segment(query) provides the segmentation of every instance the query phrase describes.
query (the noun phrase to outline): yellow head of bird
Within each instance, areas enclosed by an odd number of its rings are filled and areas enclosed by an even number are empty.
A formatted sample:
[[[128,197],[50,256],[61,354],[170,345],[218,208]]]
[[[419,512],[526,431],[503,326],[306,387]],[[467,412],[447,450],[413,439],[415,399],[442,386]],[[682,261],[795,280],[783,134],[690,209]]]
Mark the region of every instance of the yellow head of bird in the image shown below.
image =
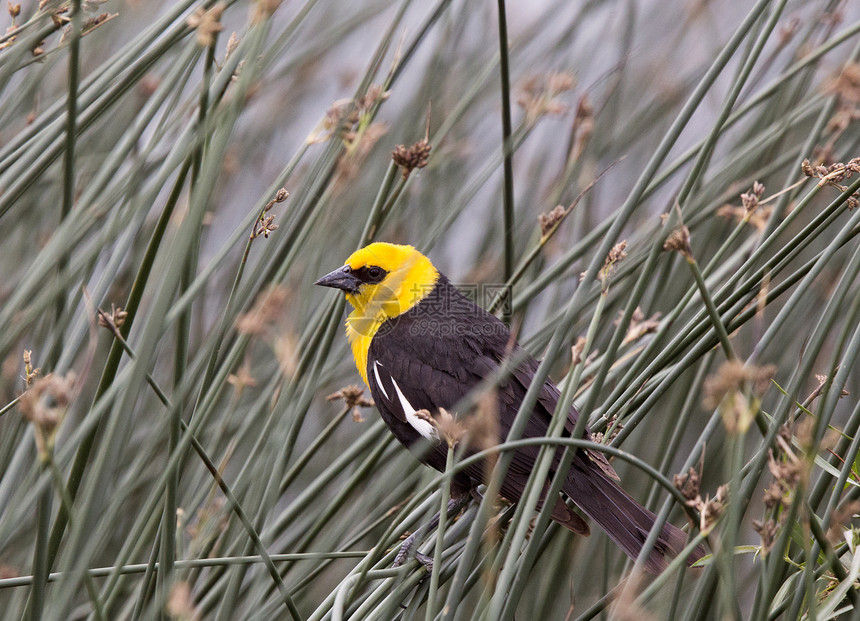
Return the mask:
[[[356,311],[349,317],[353,328],[359,333],[368,334],[359,323],[366,322],[377,325],[382,321],[396,317],[410,309],[428,294],[436,284],[439,273],[429,260],[412,246],[375,242],[353,253],[342,266],[318,280],[315,284],[341,289]]]

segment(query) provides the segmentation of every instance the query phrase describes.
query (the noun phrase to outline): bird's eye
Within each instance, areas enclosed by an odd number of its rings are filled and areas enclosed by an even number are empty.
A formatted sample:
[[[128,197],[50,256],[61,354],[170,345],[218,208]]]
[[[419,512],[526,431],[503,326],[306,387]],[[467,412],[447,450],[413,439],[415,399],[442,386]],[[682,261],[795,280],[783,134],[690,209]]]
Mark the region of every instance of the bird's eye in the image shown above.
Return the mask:
[[[373,280],[377,280],[381,278],[383,274],[383,270],[380,267],[374,266],[369,267],[367,272],[369,277]]]

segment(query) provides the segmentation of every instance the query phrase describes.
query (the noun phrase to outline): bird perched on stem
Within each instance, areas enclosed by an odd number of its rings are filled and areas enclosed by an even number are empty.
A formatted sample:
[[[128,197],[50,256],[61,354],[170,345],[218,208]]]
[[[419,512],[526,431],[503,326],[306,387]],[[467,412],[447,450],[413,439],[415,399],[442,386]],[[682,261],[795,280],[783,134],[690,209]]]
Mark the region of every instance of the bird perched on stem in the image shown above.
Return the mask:
[[[506,325],[460,293],[428,258],[410,246],[375,242],[352,254],[343,266],[320,278],[315,284],[342,290],[354,309],[345,323],[355,362],[382,417],[399,441],[413,450],[424,445],[419,457],[428,465],[444,472],[449,445],[464,441],[467,456],[487,447],[487,434],[495,436],[489,446],[505,441],[539,364],[515,343]],[[618,475],[600,451],[577,450],[561,491],[633,559],[637,557],[656,518],[618,485]],[[496,384],[493,406],[472,408],[493,418],[471,428],[468,416],[457,416],[455,409],[483,380],[497,376],[505,361],[514,361],[512,372]],[[540,450],[538,446],[518,448],[500,486],[500,494],[514,503],[520,500]],[[523,439],[545,437],[561,392],[549,379],[545,381],[522,435]],[[657,574],[685,547],[686,535],[677,527],[665,523],[644,567]],[[553,500],[552,519],[574,532],[588,536],[590,526],[559,497]],[[475,464],[463,470],[451,486],[460,493],[488,480],[489,472],[485,464]],[[572,433],[579,413],[571,406],[565,425],[566,434]],[[556,450],[550,477],[562,460],[563,448]],[[703,555],[700,547],[687,559],[690,564]]]

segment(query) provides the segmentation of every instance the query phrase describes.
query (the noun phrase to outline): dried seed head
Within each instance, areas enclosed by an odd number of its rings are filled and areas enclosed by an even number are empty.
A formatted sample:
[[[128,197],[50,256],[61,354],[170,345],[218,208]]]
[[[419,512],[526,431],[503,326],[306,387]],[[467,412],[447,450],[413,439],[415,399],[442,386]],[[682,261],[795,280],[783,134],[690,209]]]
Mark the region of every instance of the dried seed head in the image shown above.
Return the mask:
[[[51,374],[38,379],[22,394],[19,400],[19,407],[25,418],[32,424],[39,456],[42,461],[47,460],[52,453],[57,429],[62,421],[72,398],[75,380],[74,373],[70,373],[64,377]]]
[[[287,378],[293,378],[298,368],[299,361],[298,348],[298,340],[292,331],[280,328],[275,338],[273,349],[282,375]]]
[[[275,214],[270,214],[259,219],[256,224],[251,236],[252,241],[262,235],[268,240],[269,234],[273,232],[279,228],[279,225],[274,224]]]
[[[615,438],[626,426],[622,423],[618,422],[618,417],[613,414],[606,422],[605,429],[610,430],[607,438],[606,432],[600,432],[589,434],[590,439],[598,443],[604,444],[612,442]],[[605,465],[609,463],[604,454],[587,448],[587,453],[594,459],[594,454],[598,453]],[[615,480],[620,480],[617,474],[610,474],[604,469],[605,473]],[[589,359],[592,359],[590,354]]]
[[[776,521],[772,519],[770,519],[764,522],[753,520],[752,525],[753,529],[760,535],[761,541],[761,547],[762,555],[766,556],[773,546],[776,534],[778,531],[778,525]]]
[[[266,335],[271,324],[282,317],[284,307],[289,296],[289,290],[286,286],[270,284],[258,295],[253,307],[246,313],[239,315],[236,321],[236,327],[239,333],[261,337]]]
[[[770,205],[763,206],[759,203],[754,211],[748,211],[745,207],[726,204],[719,208],[716,212],[718,216],[741,223],[745,222],[754,226],[759,232],[763,232],[773,209]]]
[[[568,156],[571,161],[575,161],[580,157],[593,134],[595,127],[594,111],[587,94],[583,94],[578,101],[573,123],[574,139],[572,143],[570,152]]]
[[[116,335],[118,330],[125,323],[128,313],[120,307],[116,307],[112,302],[111,307],[111,312],[109,315],[100,309],[97,309],[98,321],[98,326],[106,328]]]
[[[288,191],[284,188],[280,188],[276,193],[275,197],[268,202],[262,211],[267,212],[276,204],[284,202],[290,195]]]
[[[573,89],[575,82],[573,75],[569,73],[551,73],[547,78],[547,89],[549,93],[556,95]]]
[[[607,289],[609,280],[616,269],[618,263],[624,259],[627,255],[626,250],[627,244],[626,240],[622,240],[611,249],[606,258],[603,266],[598,274],[598,279],[602,284],[604,291]]]
[[[748,192],[744,193],[740,196],[744,210],[747,212],[753,212],[758,206],[765,189],[764,185],[756,181],[755,181],[752,187]]]
[[[567,112],[568,107],[559,97],[562,93],[572,90],[575,84],[575,80],[572,74],[566,73],[551,73],[542,75],[532,75],[521,81],[515,90],[516,101],[525,111],[527,124],[532,124],[545,115],[560,115]]]
[[[585,337],[579,336],[576,342],[571,348],[572,360],[572,365],[576,365],[582,362],[582,354],[584,351],[587,340]]]
[[[331,394],[326,397],[327,401],[343,400],[346,408],[352,408],[352,412],[353,420],[359,423],[365,421],[359,408],[368,407],[373,407],[375,403],[371,400],[363,397],[364,389],[357,385],[348,385]]]
[[[398,144],[392,152],[392,158],[395,164],[403,169],[403,179],[408,178],[412,171],[416,169],[421,169],[427,165],[429,157],[432,147],[425,138],[408,147]]]
[[[701,500],[700,493],[700,475],[694,468],[690,467],[687,473],[673,475],[673,485],[679,490],[686,500],[689,506],[696,507],[697,503]]]
[[[278,9],[282,2],[282,0],[256,0],[255,7],[253,11],[252,22],[258,23],[267,19],[272,16],[274,12]]]
[[[194,12],[187,20],[187,25],[196,30],[196,40],[199,45],[203,47],[208,47],[214,44],[217,33],[223,31],[223,26],[220,21],[226,6],[222,3],[218,3],[210,9],[206,10],[202,7],[198,7]]]
[[[358,177],[363,163],[381,137],[389,131],[385,123],[372,123],[359,131],[349,131],[343,134],[343,141],[347,149],[338,160],[334,184],[335,190],[339,192],[349,187],[349,182]]]
[[[363,96],[353,100],[349,99],[344,99],[336,101],[331,105],[321,123],[310,135],[306,140],[308,144],[314,144],[325,141],[333,137],[340,137],[348,147],[352,147],[356,140],[358,127],[364,119],[366,128],[365,134],[370,126],[370,114],[376,105],[387,99],[390,93],[378,85],[371,85]],[[377,139],[381,135],[379,126],[372,135]]]
[[[451,448],[455,447],[468,432],[465,426],[446,410],[440,407],[435,419],[430,418],[438,432],[441,439]]]
[[[655,333],[658,329],[660,324],[661,312],[656,312],[646,319],[641,307],[637,307],[634,311],[628,330],[623,340],[622,344],[627,344],[635,341],[650,333]],[[623,316],[623,311],[619,311],[619,316],[615,323],[618,326]]]
[[[768,510],[772,510],[778,507],[790,505],[791,500],[786,491],[778,482],[774,481],[765,489],[763,497],[763,504]]]
[[[820,165],[812,166],[808,159],[804,159],[801,165],[802,171],[807,177],[814,177],[819,178],[818,186],[830,185],[837,189],[841,192],[845,192],[848,188],[839,182],[850,178],[855,174],[860,172],[860,157],[856,157],[846,162],[835,162],[828,166]],[[850,210],[857,206],[860,201],[860,193],[856,192],[846,198],[846,207]]]
[[[229,374],[226,381],[233,386],[235,399],[239,399],[246,387],[255,387],[259,384],[251,373],[250,362],[246,359],[242,366],[238,368],[234,374]]]
[[[192,621],[200,618],[199,613],[195,606],[190,584],[185,581],[179,581],[174,584],[171,589],[165,606],[168,613],[173,619],[184,621]]]
[[[837,95],[840,101],[844,103],[851,103],[855,104],[860,103],[860,63],[854,62],[850,62],[843,66],[838,76],[830,82],[826,90],[830,93]]]
[[[709,495],[702,499],[700,488],[701,474],[691,467],[687,473],[674,475],[673,484],[683,495],[688,506],[698,511],[700,520],[699,529],[705,534],[709,533],[724,510],[727,500],[728,485],[721,485],[712,499]]]
[[[87,19],[82,25],[82,34],[87,34],[111,20],[118,17],[119,13],[102,13],[94,17]],[[70,29],[67,29],[64,33],[64,37],[69,33]]]
[[[480,451],[498,445],[501,441],[499,426],[498,403],[495,391],[490,391],[482,394],[479,399],[475,411],[470,415],[463,418],[461,422],[468,436],[469,445]],[[496,460],[494,456],[488,459],[488,465]]]
[[[704,385],[705,398],[703,403],[710,409],[719,408],[727,431],[733,435],[745,433],[759,411],[758,400],[770,384],[776,368],[772,365],[759,367],[753,366],[746,366],[740,361],[734,360],[725,363],[719,368],[716,374],[707,378]]]
[[[851,521],[860,511],[860,501],[856,500],[852,500],[844,503],[836,507],[831,515],[830,525],[827,535],[832,544],[835,545],[844,540],[844,526],[850,526]]]
[[[8,12],[14,23],[15,18],[19,17],[21,10],[21,4],[13,4],[10,0],[7,4],[7,8]]]
[[[716,408],[727,394],[744,390],[745,384],[749,386],[755,396],[761,396],[771,384],[776,369],[774,365],[755,366],[751,365],[746,365],[742,362],[735,360],[724,363],[715,374],[707,378],[704,385],[705,399],[705,406],[710,409]]]
[[[549,211],[539,214],[538,219],[542,239],[546,239],[550,233],[554,230],[567,214],[566,210],[563,205],[558,205]]]
[[[779,46],[783,47],[789,44],[799,29],[801,24],[800,20],[796,17],[791,17],[788,22],[780,27],[778,37],[779,35]]]
[[[226,49],[225,60],[229,58],[232,54],[238,48],[240,41],[235,31],[233,31],[230,36],[227,43]]]
[[[388,99],[390,95],[390,91],[385,91],[382,85],[376,84],[371,84],[363,96],[359,97],[356,101],[356,105],[361,114],[366,114],[379,103]]]
[[[711,531],[726,508],[728,492],[728,485],[721,485],[717,490],[713,498],[706,498],[700,510],[700,528],[701,532],[706,534]]]
[[[793,490],[804,478],[804,471],[801,460],[793,455],[789,455],[788,458],[778,458],[771,449],[769,456],[768,467],[775,481],[785,490]]]
[[[32,367],[32,350],[24,350],[23,355],[23,360],[25,368],[25,374],[23,378],[25,382],[25,385],[28,389],[38,377],[40,375],[41,369]]]
[[[828,383],[829,377],[824,374],[815,374],[817,385],[806,399],[804,403],[810,403],[819,396],[827,383]],[[848,396],[850,393],[843,388],[839,397]]]
[[[690,234],[689,229],[685,226],[681,226],[670,233],[663,246],[664,250],[674,251],[678,252],[688,260],[692,260],[693,256],[690,241]]]

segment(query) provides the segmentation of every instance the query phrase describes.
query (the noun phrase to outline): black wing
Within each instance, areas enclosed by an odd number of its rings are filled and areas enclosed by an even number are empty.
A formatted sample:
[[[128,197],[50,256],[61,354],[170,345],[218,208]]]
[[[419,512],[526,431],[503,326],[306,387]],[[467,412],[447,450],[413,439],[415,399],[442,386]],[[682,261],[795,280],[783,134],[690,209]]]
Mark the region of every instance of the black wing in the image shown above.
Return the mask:
[[[373,339],[369,351],[367,375],[373,397],[381,414],[400,441],[412,449],[424,437],[426,450],[419,455],[429,465],[444,471],[447,448],[431,431],[429,421],[418,416],[420,409],[435,417],[441,407],[450,411],[485,378],[494,374],[506,357],[521,361],[511,375],[499,384],[495,392],[499,440],[506,439],[539,364],[516,346],[511,347],[509,331],[500,321],[462,296],[443,276],[432,293],[409,311],[383,325]],[[579,451],[574,457],[563,490],[584,512],[601,525],[610,537],[632,558],[636,557],[654,523],[655,515],[643,507],[616,484],[618,477],[601,452]],[[501,488],[501,494],[513,502],[518,501],[539,453],[539,446],[517,449]],[[545,381],[522,435],[526,438],[544,436],[560,396],[558,389],[551,381]],[[645,568],[657,574],[667,566],[666,557],[676,555],[684,546],[685,534],[670,524],[665,524]],[[555,499],[551,517],[574,532],[589,534],[588,524],[567,508],[560,498]],[[489,470],[479,463],[467,469],[466,474],[474,482],[484,482]],[[578,413],[571,407],[565,426],[569,434],[576,423]],[[549,476],[554,473],[564,451],[557,449]],[[704,554],[698,547],[687,561],[691,563]],[[467,446],[467,452],[476,452],[482,446]]]
[[[400,441],[411,448],[428,438],[433,446],[422,457],[426,463],[440,470],[444,469],[446,445],[427,434],[427,429],[415,421],[413,412],[425,410],[435,417],[441,407],[453,414],[466,414],[452,411],[481,381],[497,372],[502,360],[509,355],[521,361],[516,370],[499,384],[496,391],[497,431],[495,441],[471,446],[470,453],[505,440],[539,363],[519,348],[511,345],[510,332],[502,322],[464,297],[443,277],[430,295],[408,312],[385,324],[373,339],[369,350],[367,375],[373,397],[381,414]],[[539,453],[539,446],[518,449],[514,455],[502,493],[512,501],[518,500]],[[544,385],[523,433],[524,438],[545,436],[559,396],[559,390],[549,380]],[[469,469],[469,475],[477,482],[484,482],[486,467],[479,465]],[[571,408],[566,425],[568,431],[572,430],[577,418],[576,410]],[[600,455],[608,471],[615,473]],[[555,461],[562,457],[559,449]],[[467,416],[462,420],[468,428]]]

